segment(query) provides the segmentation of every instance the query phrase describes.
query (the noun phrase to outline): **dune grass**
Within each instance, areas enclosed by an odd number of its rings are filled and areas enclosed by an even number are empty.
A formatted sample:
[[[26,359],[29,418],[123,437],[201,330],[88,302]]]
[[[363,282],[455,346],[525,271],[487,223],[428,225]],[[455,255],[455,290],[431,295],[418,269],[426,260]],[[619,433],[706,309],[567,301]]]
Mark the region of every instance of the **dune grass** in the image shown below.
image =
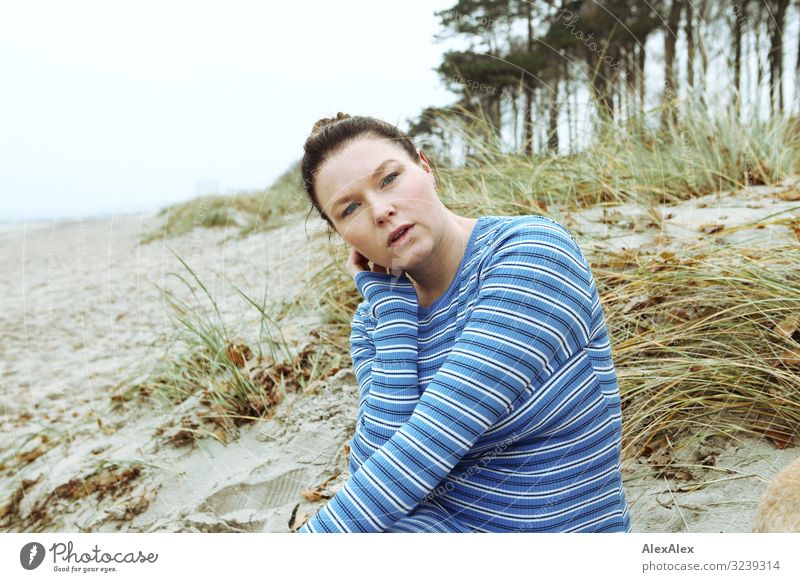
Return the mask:
[[[770,184],[797,173],[800,166],[800,130],[797,119],[775,118],[768,121],[739,121],[731,108],[712,116],[695,101],[682,104],[679,116],[665,127],[660,126],[660,108],[628,120],[600,120],[596,122],[597,134],[591,146],[577,153],[562,156],[540,155],[531,160],[519,155],[503,153],[504,147],[486,136],[494,134],[486,120],[466,112],[462,115],[469,123],[460,140],[473,144],[473,153],[466,168],[439,169],[437,178],[445,197],[451,193],[454,207],[484,214],[508,215],[544,212],[551,206],[575,209],[604,204],[638,203],[644,205],[659,203],[674,203],[713,192],[742,188],[747,185]],[[488,141],[490,146],[479,145]]]
[[[241,192],[230,195],[201,196],[189,201],[169,206],[161,210],[157,216],[164,218],[162,225],[142,238],[142,244],[185,234],[196,228],[223,228],[241,237],[256,232],[268,230],[282,226],[287,223],[287,216],[304,209],[304,201],[298,188],[299,180],[299,164],[294,164],[271,185],[266,189],[254,192]]]
[[[174,255],[184,270],[170,273],[190,291],[191,300],[181,299],[176,292],[162,289],[175,325],[175,333],[164,356],[144,379],[131,384],[113,399],[120,405],[142,395],[151,398],[161,407],[167,410],[189,398],[196,398],[195,414],[181,418],[177,426],[163,432],[167,443],[181,445],[198,438],[211,437],[223,443],[230,441],[242,424],[269,418],[275,407],[291,393],[303,393],[316,380],[334,373],[344,364],[341,347],[330,341],[326,334],[315,333],[308,344],[299,350],[293,349],[283,335],[280,325],[268,311],[264,300],[257,300],[232,285],[248,307],[256,311],[258,337],[244,340],[247,330],[236,330],[223,317],[216,298],[182,257]]]
[[[0,470],[17,472],[23,467],[44,455],[51,449],[70,440],[68,432],[62,429],[55,423],[51,422],[47,424],[39,420],[34,421],[40,428],[19,435],[14,443],[6,449],[0,458]],[[2,516],[2,510],[0,510],[0,516]]]
[[[609,252],[592,263],[593,271],[601,294],[623,401],[624,453],[639,453],[663,447],[675,435],[683,431],[730,433],[740,431],[768,436],[781,449],[793,440],[800,426],[800,288],[800,254],[796,245],[755,248],[721,245],[705,241],[684,249],[681,253],[638,254],[624,270],[608,266],[622,258]]]

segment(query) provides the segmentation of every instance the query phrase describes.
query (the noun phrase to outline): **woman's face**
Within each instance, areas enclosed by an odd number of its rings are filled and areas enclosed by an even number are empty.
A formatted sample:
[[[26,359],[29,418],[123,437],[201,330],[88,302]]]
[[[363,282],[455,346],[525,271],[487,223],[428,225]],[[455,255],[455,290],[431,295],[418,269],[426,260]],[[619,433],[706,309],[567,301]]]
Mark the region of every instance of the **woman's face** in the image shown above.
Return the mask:
[[[322,164],[316,178],[316,190],[319,204],[339,235],[349,244],[370,260],[385,267],[411,271],[429,256],[442,236],[444,225],[443,205],[435,192],[433,172],[427,162],[415,163],[402,148],[384,139],[365,137],[352,142]],[[391,246],[388,240],[394,230],[409,224],[414,226],[399,242]]]

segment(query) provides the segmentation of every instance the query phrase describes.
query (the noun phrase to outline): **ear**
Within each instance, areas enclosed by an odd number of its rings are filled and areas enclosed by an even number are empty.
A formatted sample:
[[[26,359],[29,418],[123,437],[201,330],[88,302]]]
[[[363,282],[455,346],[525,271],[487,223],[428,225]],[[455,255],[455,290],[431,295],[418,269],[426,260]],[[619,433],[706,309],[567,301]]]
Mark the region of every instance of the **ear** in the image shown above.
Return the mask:
[[[422,161],[430,167],[430,164],[422,150],[423,149],[417,148],[417,151],[418,155]]]
[[[423,167],[426,171],[426,172],[430,173],[431,177],[433,180],[433,184],[435,187],[435,180],[431,166],[425,155],[421,149],[417,148],[418,155],[424,163]]]

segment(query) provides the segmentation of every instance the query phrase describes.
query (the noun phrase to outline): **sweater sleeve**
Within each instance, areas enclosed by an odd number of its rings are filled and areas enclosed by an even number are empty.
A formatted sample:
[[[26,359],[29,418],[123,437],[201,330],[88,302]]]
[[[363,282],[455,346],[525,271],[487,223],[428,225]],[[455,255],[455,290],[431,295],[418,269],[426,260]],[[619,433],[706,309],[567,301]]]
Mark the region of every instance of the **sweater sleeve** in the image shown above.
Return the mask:
[[[301,528],[300,532],[383,532],[422,502],[478,440],[481,435],[523,398],[545,401],[537,391],[559,363],[588,344],[591,321],[590,271],[573,237],[560,225],[552,220],[546,224],[520,223],[502,234],[488,252],[479,272],[477,300],[462,332],[447,357],[427,387],[407,421],[363,464],[334,497]]]
[[[359,388],[359,398],[356,425],[356,433],[350,444],[349,475],[355,474],[366,459],[356,444],[364,411],[365,401],[368,394],[371,381],[371,372],[376,351],[373,340],[367,330],[367,316],[365,312],[368,305],[365,300],[356,310],[351,326],[350,343],[350,349],[353,368]]]
[[[353,319],[350,340],[354,371],[359,385],[359,402],[355,436],[352,441],[349,467],[351,475],[409,419],[419,399],[417,368],[417,341],[416,292],[407,277],[396,278],[386,274],[363,272],[356,275],[356,285],[366,300],[359,305]]]

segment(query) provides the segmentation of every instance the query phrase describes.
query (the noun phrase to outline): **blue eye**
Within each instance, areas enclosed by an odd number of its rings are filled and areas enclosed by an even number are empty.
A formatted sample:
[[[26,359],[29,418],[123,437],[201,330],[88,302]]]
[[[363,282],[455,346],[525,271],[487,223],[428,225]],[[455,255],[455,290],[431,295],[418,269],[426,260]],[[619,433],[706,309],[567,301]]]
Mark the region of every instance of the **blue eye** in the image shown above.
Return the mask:
[[[381,184],[382,186],[387,185],[386,181],[390,178],[396,178],[400,172],[393,172],[385,177]],[[357,203],[352,203],[346,207],[341,216],[344,217],[348,216],[350,214],[349,210]],[[388,183],[391,184],[394,180]]]
[[[399,174],[399,172],[392,172],[394,173],[390,174],[387,176],[386,177],[382,183],[382,184],[386,184],[386,181],[387,179],[397,177]]]
[[[349,214],[348,210],[352,207],[354,203],[349,205],[348,206],[343,212],[342,215],[343,217],[348,215]]]

